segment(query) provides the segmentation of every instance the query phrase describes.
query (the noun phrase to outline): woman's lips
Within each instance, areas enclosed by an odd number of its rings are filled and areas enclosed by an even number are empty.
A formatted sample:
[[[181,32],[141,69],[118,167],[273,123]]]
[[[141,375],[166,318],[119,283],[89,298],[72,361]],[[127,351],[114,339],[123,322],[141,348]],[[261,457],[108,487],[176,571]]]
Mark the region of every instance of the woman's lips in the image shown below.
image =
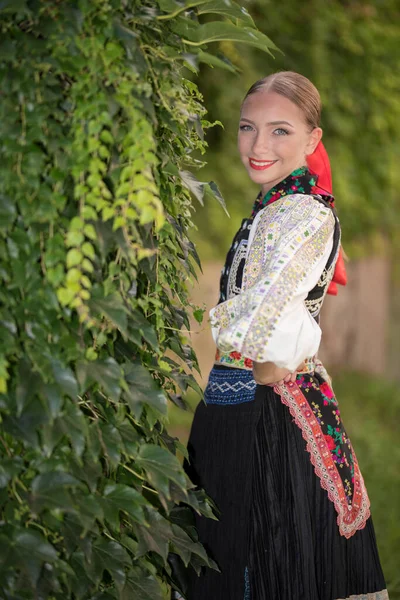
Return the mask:
[[[249,163],[252,169],[259,170],[264,170],[269,168],[274,165],[277,161],[276,160],[272,161],[261,161],[250,158],[249,159]]]

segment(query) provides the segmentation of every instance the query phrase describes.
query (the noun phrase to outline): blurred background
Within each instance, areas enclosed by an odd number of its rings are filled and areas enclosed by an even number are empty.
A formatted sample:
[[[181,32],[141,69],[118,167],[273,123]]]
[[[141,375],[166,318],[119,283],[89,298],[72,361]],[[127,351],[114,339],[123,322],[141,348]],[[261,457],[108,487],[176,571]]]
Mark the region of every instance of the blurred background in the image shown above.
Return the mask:
[[[193,302],[206,309],[203,325],[193,324],[191,338],[200,362],[199,384],[204,388],[215,351],[207,319],[209,309],[217,303],[219,274],[227,250],[242,218],[247,217],[259,189],[249,181],[235,149],[240,105],[247,90],[254,81],[278,70],[295,70],[310,78],[320,91],[323,105],[322,124],[325,144],[331,159],[334,194],[343,232],[343,246],[349,258],[347,265],[349,283],[345,288],[339,287],[339,296],[327,298],[322,315],[323,340],[320,355],[333,378],[345,425],[354,445],[370,496],[381,558],[392,600],[400,600],[400,260],[400,0],[357,1],[353,0],[267,0],[246,2],[242,0],[260,30],[271,38],[282,52],[271,56],[245,46],[225,42],[220,45],[221,53],[241,69],[240,74],[203,67],[197,80],[209,112],[207,119],[224,123],[207,130],[209,150],[205,158],[208,164],[197,173],[200,180],[216,182],[225,200],[230,218],[214,200],[198,207],[194,237],[203,266],[203,272],[193,290]],[[201,398],[195,392],[187,398],[191,409],[185,412],[172,406],[170,430],[186,444],[195,407]]]

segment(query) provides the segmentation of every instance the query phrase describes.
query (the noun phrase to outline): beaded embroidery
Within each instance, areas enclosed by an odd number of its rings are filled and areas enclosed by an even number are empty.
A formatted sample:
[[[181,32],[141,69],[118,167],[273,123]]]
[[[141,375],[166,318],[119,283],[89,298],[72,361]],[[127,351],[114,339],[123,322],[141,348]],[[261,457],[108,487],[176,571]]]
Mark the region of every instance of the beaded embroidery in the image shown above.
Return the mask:
[[[204,394],[204,401],[208,404],[220,404],[224,405],[233,404],[239,404],[245,402],[253,401],[257,384],[253,378],[252,371],[239,369],[221,369],[213,368],[210,373],[208,382]]]

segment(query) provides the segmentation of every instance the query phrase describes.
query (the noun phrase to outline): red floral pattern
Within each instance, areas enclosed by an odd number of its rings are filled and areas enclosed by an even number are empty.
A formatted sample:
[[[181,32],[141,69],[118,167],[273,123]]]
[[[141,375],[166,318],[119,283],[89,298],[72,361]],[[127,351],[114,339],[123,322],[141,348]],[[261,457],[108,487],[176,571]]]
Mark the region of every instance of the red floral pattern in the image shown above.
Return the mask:
[[[337,520],[340,533],[348,539],[358,530],[363,528],[370,515],[370,505],[367,493],[355,454],[340,417],[339,407],[331,386],[318,373],[298,375],[296,382],[274,387],[275,392],[279,394],[283,403],[287,405],[296,423],[300,428],[307,443],[307,450],[322,487],[328,492],[329,499],[334,503],[338,516]]]

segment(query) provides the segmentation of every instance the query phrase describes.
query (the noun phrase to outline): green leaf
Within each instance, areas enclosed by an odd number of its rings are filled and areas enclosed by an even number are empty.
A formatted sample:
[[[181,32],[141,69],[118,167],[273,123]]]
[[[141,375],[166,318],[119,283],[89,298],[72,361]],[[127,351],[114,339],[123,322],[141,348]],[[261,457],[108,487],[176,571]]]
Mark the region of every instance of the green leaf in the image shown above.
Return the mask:
[[[38,374],[34,372],[31,364],[27,360],[23,359],[19,364],[18,371],[18,380],[16,392],[17,413],[19,417],[25,407],[35,394],[41,382]]]
[[[99,501],[99,497],[92,494],[82,494],[74,497],[74,508],[78,518],[83,527],[83,531],[80,536],[83,537],[91,530],[93,530],[95,521],[103,522],[104,514],[102,507]]]
[[[139,567],[133,567],[129,572],[127,581],[120,596],[120,600],[131,600],[135,599],[146,600],[163,600],[165,597],[159,584],[155,577],[146,571],[145,571]]]
[[[229,213],[227,210],[225,201],[216,183],[212,181],[211,181],[206,184],[204,189],[205,193],[209,194],[220,203],[228,217],[230,217]]]
[[[0,231],[4,230],[5,231],[11,226],[16,216],[16,208],[14,202],[8,197],[0,194]]]
[[[68,366],[62,365],[60,361],[52,360],[52,368],[54,377],[62,392],[67,395],[74,400],[78,397],[78,385],[75,376],[73,372]]]
[[[169,551],[169,544],[173,534],[171,523],[158,513],[152,510],[153,511],[149,511],[147,526],[138,526],[137,531],[139,543],[137,550],[136,557],[139,557],[144,555],[151,551],[156,553],[163,558],[165,564],[166,562]]]
[[[229,71],[233,73],[238,73],[239,69],[234,65],[225,57],[220,57],[213,54],[208,53],[204,51],[200,51],[197,55],[199,62],[209,65],[209,66],[221,68]]]
[[[145,404],[149,404],[162,414],[166,415],[168,410],[166,397],[164,392],[156,383],[151,375],[143,365],[136,363],[127,363],[125,367],[125,378],[129,388],[124,392],[124,396],[135,415],[138,403]]]
[[[189,189],[200,203],[204,207],[204,201],[203,203],[204,195],[204,188],[206,184],[200,181],[191,173],[187,171],[179,171],[179,172],[183,185]]]
[[[255,27],[254,21],[244,6],[240,6],[231,0],[213,0],[201,5],[198,10],[198,14],[220,14],[229,18],[235,21],[237,20],[242,21],[250,27]]]
[[[194,542],[182,528],[173,523],[172,527],[173,535],[172,540],[175,550],[181,557],[185,565],[188,566],[192,553],[196,554],[200,558],[204,561],[204,564],[214,569],[219,570],[215,562],[207,556],[205,549],[200,543]]]
[[[123,511],[130,515],[137,523],[145,523],[145,516],[143,512],[143,507],[148,503],[139,492],[135,489],[126,485],[120,484],[108,484],[105,488],[102,496],[100,500],[104,512],[104,516],[115,529],[119,529],[120,525],[120,519],[119,512]]]
[[[82,393],[95,383],[115,400],[119,399],[121,392],[120,382],[122,373],[121,369],[117,362],[111,357],[109,357],[104,360],[90,361],[83,361],[77,364],[77,375],[81,390]]]
[[[117,428],[111,423],[100,423],[99,425],[101,440],[104,445],[105,452],[111,464],[116,468],[120,461],[120,453],[122,449],[122,440],[119,432]]]
[[[170,499],[169,480],[174,481],[182,490],[186,490],[186,479],[181,465],[176,457],[168,451],[158,446],[147,444],[143,444],[140,448],[137,458],[137,464],[144,470],[149,481],[155,488],[163,493],[166,498]]]
[[[131,565],[131,560],[128,553],[120,544],[115,541],[107,539],[102,539],[92,545],[92,558],[93,564],[89,569],[89,571],[99,573],[107,570],[113,578],[118,589],[121,590],[125,583],[126,579],[125,568]]]
[[[2,569],[9,568],[13,568],[17,565],[20,570],[28,576],[33,586],[36,586],[42,568],[44,563],[54,563],[57,559],[57,553],[53,546],[36,530],[30,529],[13,528],[5,526],[0,528],[0,543],[2,550],[0,554],[0,566]]]
[[[113,324],[115,328],[120,330],[127,337],[127,309],[124,305],[120,294],[115,293],[104,297],[100,297],[99,292],[93,294],[90,304],[90,307],[93,312],[97,312],[104,316]]]
[[[203,322],[204,312],[205,314],[205,309],[196,309],[193,311],[193,315],[196,321],[200,324]]]
[[[5,488],[11,479],[20,473],[23,467],[22,460],[20,457],[15,457],[11,458],[2,458],[0,465],[0,488]]]
[[[88,435],[88,425],[87,420],[77,405],[72,402],[67,402],[64,407],[64,409],[59,418],[57,419],[56,424],[64,434],[70,439],[72,446],[78,457],[81,457],[85,448],[86,442]]]
[[[70,268],[74,267],[78,265],[82,262],[83,258],[83,254],[78,249],[74,248],[67,253],[66,263],[68,268]]]
[[[49,472],[37,476],[32,483],[32,494],[30,502],[34,511],[39,513],[45,509],[62,509],[66,510],[71,509],[73,503],[69,490],[82,485],[77,479],[68,473],[64,472]]]
[[[276,46],[266,35],[255,29],[250,27],[238,27],[232,23],[217,21],[211,22],[195,27],[188,26],[187,22],[180,20],[174,26],[174,31],[184,37],[186,43],[196,46],[208,44],[212,42],[223,41],[243,42],[262,50],[272,55],[270,49],[279,50]]]

